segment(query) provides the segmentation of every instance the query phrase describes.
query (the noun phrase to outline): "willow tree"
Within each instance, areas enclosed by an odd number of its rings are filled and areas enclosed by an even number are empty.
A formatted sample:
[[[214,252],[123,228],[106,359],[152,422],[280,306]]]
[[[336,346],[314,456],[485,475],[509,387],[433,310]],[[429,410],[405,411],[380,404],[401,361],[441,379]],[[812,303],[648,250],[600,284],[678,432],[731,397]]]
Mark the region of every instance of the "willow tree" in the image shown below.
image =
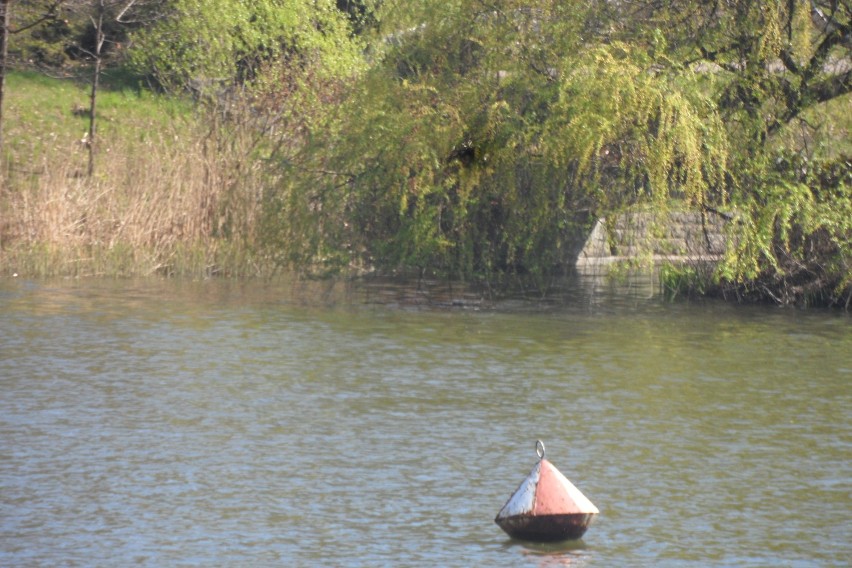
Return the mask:
[[[704,89],[725,125],[730,149],[724,188],[730,199],[728,211],[735,215],[728,254],[717,275],[719,292],[784,302],[850,303],[852,290],[852,159],[844,124],[852,83],[852,3],[845,0],[758,0],[702,1],[692,0],[616,2],[597,1],[598,18],[612,23],[601,27],[610,42],[615,38],[652,51],[665,40],[666,73],[699,72],[704,78]]]
[[[852,88],[852,3],[832,1],[762,3],[739,1],[725,18],[737,43],[716,39],[710,44],[697,44],[702,58],[718,65],[725,79],[718,93],[719,107],[736,138],[740,153],[733,185],[741,215],[735,242],[721,273],[724,281],[736,284],[735,291],[785,302],[796,301],[851,304],[852,290],[852,153],[847,145],[832,155],[818,155],[806,144],[795,146],[796,140],[783,136],[795,127],[810,131],[811,139],[825,136],[818,123],[809,121],[809,112],[837,98],[849,101]],[[843,140],[828,141],[833,146],[844,145]],[[838,175],[823,175],[834,169]]]
[[[727,145],[714,104],[702,95],[693,74],[658,73],[656,56],[624,44],[595,45],[587,40],[598,25],[587,2],[458,1],[420,4],[421,10],[386,14],[383,22],[396,22],[396,31],[385,30],[384,42],[373,50],[377,62],[341,110],[335,127],[319,133],[301,158],[279,200],[280,242],[295,263],[329,266],[364,265],[386,270],[435,270],[459,276],[523,273],[544,276],[572,264],[582,232],[597,215],[641,203],[664,209],[673,198],[700,207],[724,202],[724,190],[719,188],[727,160]]]

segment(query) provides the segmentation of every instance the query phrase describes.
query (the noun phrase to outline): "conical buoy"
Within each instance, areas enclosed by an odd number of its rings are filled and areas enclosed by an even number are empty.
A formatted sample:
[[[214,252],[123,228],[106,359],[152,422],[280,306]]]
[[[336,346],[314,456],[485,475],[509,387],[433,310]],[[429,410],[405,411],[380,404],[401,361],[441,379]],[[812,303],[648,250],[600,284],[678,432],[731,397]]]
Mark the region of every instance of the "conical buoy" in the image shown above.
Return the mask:
[[[539,460],[530,473],[496,516],[495,521],[511,538],[535,541],[554,541],[581,538],[599,510],[554,466],[545,457],[544,443],[539,440],[536,443],[536,450]]]

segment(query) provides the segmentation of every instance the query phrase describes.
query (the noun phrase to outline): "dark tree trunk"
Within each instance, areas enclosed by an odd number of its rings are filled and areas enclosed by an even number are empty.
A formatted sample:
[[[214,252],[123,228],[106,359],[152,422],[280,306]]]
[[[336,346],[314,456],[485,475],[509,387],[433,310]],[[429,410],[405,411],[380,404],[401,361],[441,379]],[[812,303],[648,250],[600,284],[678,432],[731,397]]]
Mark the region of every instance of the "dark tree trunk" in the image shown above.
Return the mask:
[[[96,115],[97,99],[102,62],[102,48],[104,41],[103,23],[105,12],[105,0],[98,0],[96,16],[92,19],[95,29],[96,34],[95,49],[93,55],[95,62],[90,99],[89,128],[87,141],[88,153],[88,176],[93,176],[95,164],[96,136]]]
[[[10,8],[11,0],[0,0],[0,26],[2,26],[2,30],[0,30],[0,151],[2,151],[3,145],[3,112],[5,89],[5,84],[7,65],[9,29],[10,19]]]

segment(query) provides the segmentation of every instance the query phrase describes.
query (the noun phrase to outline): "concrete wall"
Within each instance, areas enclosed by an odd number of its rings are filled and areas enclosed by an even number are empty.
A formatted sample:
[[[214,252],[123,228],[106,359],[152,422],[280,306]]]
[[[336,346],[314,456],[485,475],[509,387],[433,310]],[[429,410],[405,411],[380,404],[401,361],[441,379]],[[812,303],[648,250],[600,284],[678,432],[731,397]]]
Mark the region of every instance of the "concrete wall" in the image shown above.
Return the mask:
[[[652,213],[630,213],[607,219],[602,218],[598,220],[578,256],[577,267],[606,264],[622,260],[627,260],[650,253],[655,261],[714,261],[719,259],[725,250],[725,226],[727,222],[722,216],[710,213],[703,215],[693,212],[673,212],[663,217]]]

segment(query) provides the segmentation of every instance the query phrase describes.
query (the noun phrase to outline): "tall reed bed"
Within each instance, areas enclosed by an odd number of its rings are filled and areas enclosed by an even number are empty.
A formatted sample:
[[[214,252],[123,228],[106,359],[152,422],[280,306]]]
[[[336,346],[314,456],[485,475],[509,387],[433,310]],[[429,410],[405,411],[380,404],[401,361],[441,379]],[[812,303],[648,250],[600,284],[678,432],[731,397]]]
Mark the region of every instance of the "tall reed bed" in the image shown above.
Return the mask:
[[[190,112],[164,120],[150,120],[151,108],[127,109],[105,123],[98,140],[95,174],[86,176],[86,149],[73,113],[73,101],[66,97],[55,102],[56,109],[42,108],[40,112],[59,118],[46,126],[28,117],[20,100],[5,128],[7,143],[0,172],[0,275],[43,276],[87,276],[176,275],[198,277],[214,275],[236,276],[259,275],[268,269],[256,246],[265,174],[253,157],[253,141],[238,132],[211,126],[209,121]],[[102,115],[110,117],[109,105]]]

